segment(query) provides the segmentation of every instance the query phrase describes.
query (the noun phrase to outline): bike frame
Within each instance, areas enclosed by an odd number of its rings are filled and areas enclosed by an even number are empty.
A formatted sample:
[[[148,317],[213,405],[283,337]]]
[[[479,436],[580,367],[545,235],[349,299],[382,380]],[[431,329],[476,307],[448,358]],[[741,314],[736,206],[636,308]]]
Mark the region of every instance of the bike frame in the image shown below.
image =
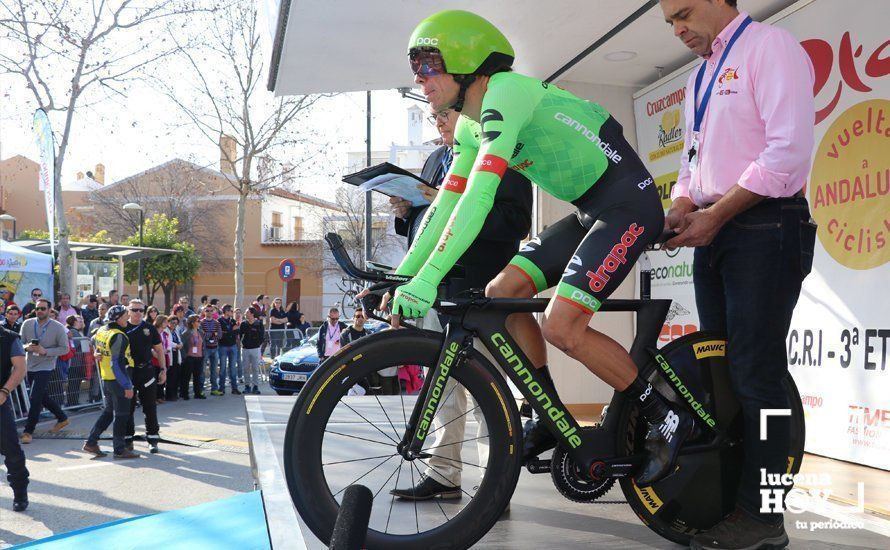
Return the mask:
[[[621,477],[633,471],[642,457],[616,457],[613,449],[619,414],[607,415],[604,423],[596,429],[583,430],[561,401],[555,390],[534,367],[508,332],[504,323],[508,314],[524,312],[544,312],[549,299],[471,299],[440,302],[438,311],[451,317],[445,327],[442,352],[425,381],[398,450],[408,459],[423,458],[422,448],[426,435],[452,369],[462,367],[472,348],[473,336],[478,337],[510,380],[515,384],[549,430],[565,447],[576,463],[588,471],[596,465],[597,476]],[[636,313],[636,335],[630,353],[641,372],[648,361],[647,348],[653,348],[670,306],[671,300],[606,300],[599,311],[627,311]],[[626,398],[621,392],[615,392],[609,405],[612,410],[620,410]]]
[[[619,456],[614,446],[620,411],[625,405],[626,397],[620,392],[614,392],[609,407],[614,413],[606,416],[604,422],[595,428],[583,430],[561,401],[556,391],[536,369],[506,329],[505,320],[509,314],[544,312],[550,299],[485,299],[481,295],[473,298],[437,301],[435,309],[450,318],[444,328],[444,339],[441,353],[425,380],[398,448],[403,457],[409,460],[430,457],[422,448],[452,369],[461,368],[473,349],[473,338],[478,337],[509,379],[514,383],[548,429],[566,449],[574,461],[593,478],[623,477],[635,472],[645,455]],[[641,299],[616,299],[603,301],[599,312],[636,312],[636,330],[629,354],[644,378],[648,377],[649,352],[654,349],[672,301],[668,299],[653,299],[649,298],[650,272],[645,266],[649,260],[643,255],[644,268],[641,273]],[[349,276],[368,281],[398,284],[410,281],[411,277],[360,270],[351,261],[338,234],[329,233],[326,238],[336,261]],[[724,443],[724,434],[719,434],[713,443],[683,448],[681,455],[708,451]],[[492,372],[492,376],[502,376],[497,372]],[[407,325],[407,329],[420,330]]]

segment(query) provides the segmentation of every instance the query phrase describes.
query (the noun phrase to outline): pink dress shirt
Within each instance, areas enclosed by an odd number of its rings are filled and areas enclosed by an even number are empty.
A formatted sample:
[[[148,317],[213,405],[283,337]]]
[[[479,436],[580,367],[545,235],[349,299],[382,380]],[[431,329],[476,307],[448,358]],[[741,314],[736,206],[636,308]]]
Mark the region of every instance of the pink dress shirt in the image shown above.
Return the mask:
[[[74,307],[69,305],[67,308],[60,308],[58,314],[58,318],[59,322],[65,324],[68,316],[73,315],[79,315],[78,311]]]
[[[756,194],[769,197],[790,197],[803,188],[809,173],[814,139],[815,108],[813,95],[814,71],[809,58],[797,40],[786,30],[752,21],[737,40],[727,56],[712,90],[712,95],[700,127],[697,170],[690,171],[688,152],[692,144],[695,106],[702,100],[693,101],[697,68],[693,70],[687,83],[685,109],[685,142],[678,179],[671,193],[672,199],[688,196],[699,208],[716,202],[736,184]],[[712,55],[705,57],[707,65],[699,92],[702,97],[719,62],[726,44],[748,14],[742,13],[721,31],[712,44]]]

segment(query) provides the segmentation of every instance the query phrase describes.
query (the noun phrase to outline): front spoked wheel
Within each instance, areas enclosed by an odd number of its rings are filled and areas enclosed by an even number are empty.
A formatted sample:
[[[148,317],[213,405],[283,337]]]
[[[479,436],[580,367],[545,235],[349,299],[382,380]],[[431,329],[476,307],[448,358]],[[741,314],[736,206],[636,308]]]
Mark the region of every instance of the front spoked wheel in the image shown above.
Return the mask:
[[[298,512],[313,532],[325,543],[329,542],[344,491],[351,484],[366,485],[374,496],[365,547],[370,549],[449,548],[468,548],[491,528],[512,496],[521,468],[521,430],[518,415],[509,390],[502,378],[482,364],[487,360],[475,354],[460,367],[451,369],[452,380],[446,385],[421,450],[429,456],[406,461],[397,451],[418,395],[360,395],[369,387],[393,388],[391,377],[400,365],[416,365],[427,374],[437,359],[442,343],[442,334],[402,330],[382,332],[362,339],[324,362],[301,392],[290,417],[285,438],[285,471],[290,492]],[[460,488],[452,499],[402,500],[389,492],[418,486],[426,475],[446,485],[460,480]]]

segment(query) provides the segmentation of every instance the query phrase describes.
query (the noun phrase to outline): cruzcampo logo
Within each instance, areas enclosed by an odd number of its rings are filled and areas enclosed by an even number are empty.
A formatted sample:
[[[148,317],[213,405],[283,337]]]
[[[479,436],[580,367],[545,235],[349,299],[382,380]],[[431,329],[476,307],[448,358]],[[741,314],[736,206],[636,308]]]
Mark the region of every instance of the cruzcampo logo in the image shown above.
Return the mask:
[[[440,365],[440,373],[434,383],[429,401],[424,411],[416,432],[416,438],[421,441],[425,440],[427,434],[431,425],[438,404],[440,400],[450,372],[450,369],[453,363],[459,348],[457,342],[452,342],[445,352],[445,357],[443,361]]]
[[[547,394],[539,383],[533,380],[533,376],[514,352],[502,334],[496,333],[490,338],[501,354],[511,366],[516,374],[520,377],[528,390],[542,406],[546,413],[556,424],[561,433],[572,448],[578,448],[581,444],[581,439],[577,433],[577,427],[570,425],[565,411],[554,405],[552,400]]]
[[[673,384],[678,393],[688,402],[691,407],[704,422],[711,428],[716,430],[716,421],[711,415],[695,398],[663,356],[658,354],[654,357],[662,370]]]

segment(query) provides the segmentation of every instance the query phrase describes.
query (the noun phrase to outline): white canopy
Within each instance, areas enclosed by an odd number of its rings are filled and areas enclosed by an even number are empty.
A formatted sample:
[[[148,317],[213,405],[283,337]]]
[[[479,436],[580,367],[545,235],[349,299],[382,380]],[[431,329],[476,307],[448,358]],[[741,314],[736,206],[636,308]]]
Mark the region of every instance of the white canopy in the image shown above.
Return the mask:
[[[292,0],[263,0],[273,20],[277,17],[268,86],[277,95],[374,90],[414,86],[406,59],[407,40],[415,25],[426,16],[443,9],[467,9],[488,18],[509,38],[517,54],[516,71],[539,78],[641,88],[692,60],[694,56],[670,31],[656,0],[557,0],[546,2],[535,0]],[[740,6],[757,20],[763,20],[791,4],[796,0],[740,0]]]
[[[11,243],[4,240],[0,240],[0,272],[5,272],[9,271],[13,272],[47,274],[52,274],[52,259],[50,255],[37,252],[28,249]]]

